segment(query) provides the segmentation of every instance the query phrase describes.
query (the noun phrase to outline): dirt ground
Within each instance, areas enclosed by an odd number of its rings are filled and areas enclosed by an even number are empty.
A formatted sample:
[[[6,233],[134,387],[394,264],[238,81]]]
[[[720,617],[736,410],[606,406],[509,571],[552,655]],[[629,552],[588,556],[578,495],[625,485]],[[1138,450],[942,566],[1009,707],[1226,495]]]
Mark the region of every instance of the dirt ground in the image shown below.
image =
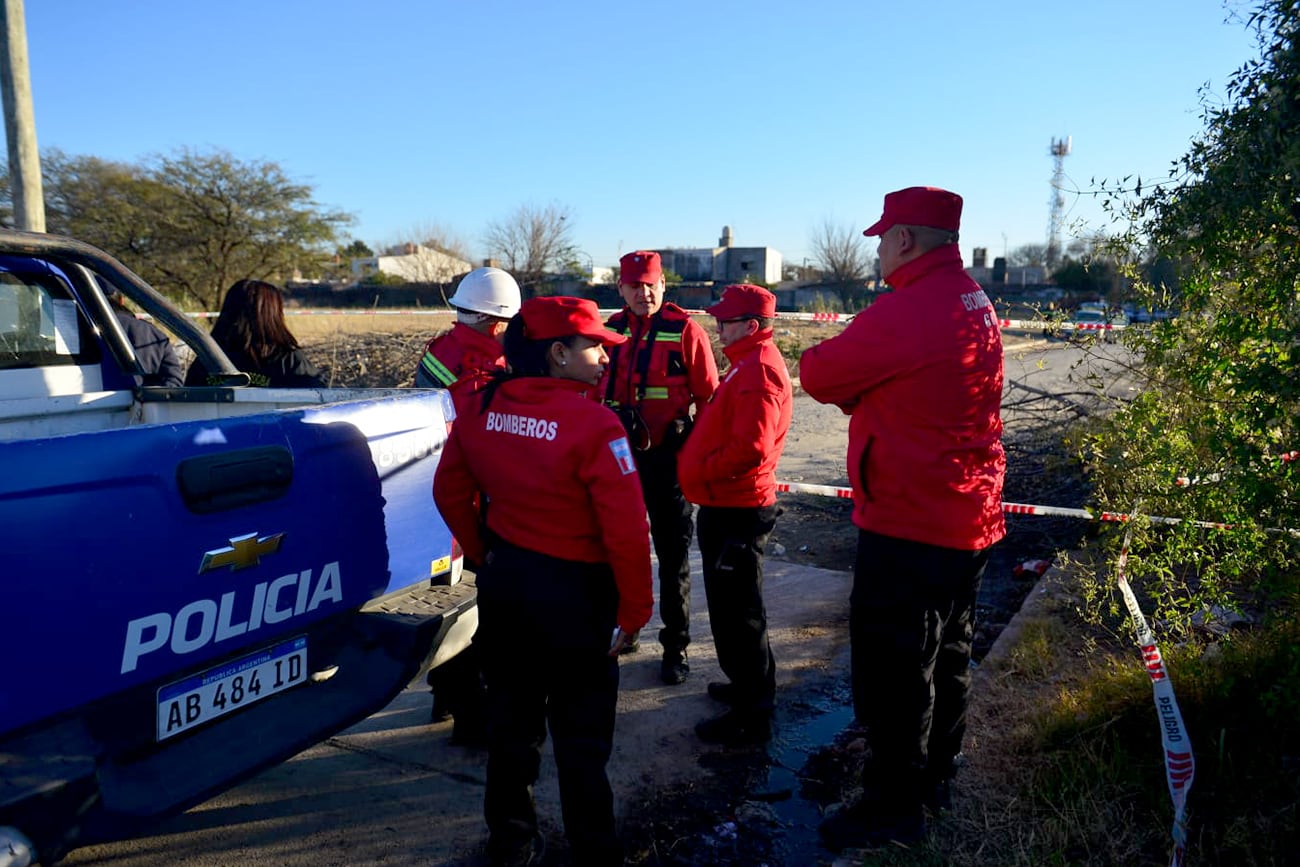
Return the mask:
[[[822,656],[798,660],[784,670],[778,725],[788,736],[769,750],[700,751],[685,725],[673,734],[642,730],[620,709],[619,738],[648,739],[635,746],[663,753],[623,805],[630,864],[832,864],[828,854],[817,851],[814,829],[821,811],[850,791],[861,759],[861,732],[854,729],[848,707],[845,622],[856,540],[848,500],[806,495],[782,495],[782,514],[769,542],[769,562],[774,569],[782,562],[828,570],[830,608],[804,616],[798,629],[820,631],[803,642]],[[303,317],[291,322],[308,352],[334,386],[398,386],[411,384],[414,366],[428,336],[448,325],[428,317],[414,324],[381,321],[375,316],[356,324]],[[975,656],[981,659],[1021,605],[1037,574],[1016,575],[1016,565],[1077,546],[1081,532],[1078,522],[1010,518],[1008,538],[995,549],[980,597]],[[848,417],[797,392],[794,417],[777,477],[784,481],[847,486],[844,464]],[[1037,427],[1009,425],[1005,437],[1009,458],[1006,500],[1037,503],[1045,489],[1082,501],[1084,482],[1070,462],[1061,458],[1053,434]],[[778,329],[777,339],[789,359],[803,348],[840,331],[839,325],[800,323]],[[624,668],[624,690],[632,701],[662,704],[659,693],[638,668],[653,669],[646,658]],[[693,656],[693,680],[708,678],[710,659]],[[565,864],[563,839],[552,829],[556,845],[546,864]],[[808,598],[787,600],[793,607],[827,600],[826,586]],[[686,757],[697,758],[705,773],[681,766]],[[691,705],[692,713],[710,710],[707,699]],[[795,647],[800,635],[782,636]],[[1008,335],[1008,346],[1023,340]],[[621,766],[617,753],[610,771]]]

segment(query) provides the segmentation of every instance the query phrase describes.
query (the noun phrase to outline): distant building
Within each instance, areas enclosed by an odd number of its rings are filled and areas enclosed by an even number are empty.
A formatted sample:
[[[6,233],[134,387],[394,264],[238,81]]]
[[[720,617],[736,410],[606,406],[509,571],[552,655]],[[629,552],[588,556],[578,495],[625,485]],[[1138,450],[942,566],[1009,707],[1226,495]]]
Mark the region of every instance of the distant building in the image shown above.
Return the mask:
[[[724,226],[717,248],[658,249],[664,269],[676,273],[686,282],[738,283],[748,279],[775,285],[782,280],[783,257],[781,253],[769,247],[734,247],[731,227]]]
[[[996,257],[991,268],[987,264],[987,248],[975,247],[972,253],[972,265],[964,269],[969,277],[985,288],[1028,288],[1049,285],[1047,270],[1044,265],[1008,266],[1004,257]]]
[[[1029,265],[1027,266],[1009,266],[1006,270],[1006,285],[1011,286],[1016,286],[1020,287],[1048,285],[1049,281],[1046,266],[1038,265]]]
[[[351,260],[351,271],[354,279],[360,280],[371,274],[378,273],[400,277],[408,282],[433,283],[449,283],[459,276],[474,269],[472,264],[459,258],[435,249],[418,244],[408,243],[394,252],[366,258],[355,258]]]

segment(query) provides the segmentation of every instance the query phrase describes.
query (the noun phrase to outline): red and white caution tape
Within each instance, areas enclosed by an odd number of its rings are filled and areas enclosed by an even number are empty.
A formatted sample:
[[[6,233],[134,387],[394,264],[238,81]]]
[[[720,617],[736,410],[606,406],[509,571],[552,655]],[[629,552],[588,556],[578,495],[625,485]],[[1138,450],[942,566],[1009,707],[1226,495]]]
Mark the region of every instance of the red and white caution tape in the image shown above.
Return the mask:
[[[777,482],[776,487],[777,492],[798,493],[803,493],[840,498],[852,498],[852,488],[821,485],[797,483]]]
[[[1086,509],[1002,502],[1002,510],[1005,514],[1072,517],[1107,522],[1126,523],[1137,517],[1142,517],[1153,523],[1176,524],[1183,523],[1186,519],[1146,515],[1140,516],[1131,514],[1103,511],[1095,513]],[[786,482],[777,482],[776,489],[778,493],[801,493],[840,498],[852,498],[852,488],[845,487]],[[1233,525],[1219,522],[1189,521],[1195,526],[1212,529],[1230,529]]]
[[[1160,725],[1167,782],[1174,811],[1174,820],[1171,832],[1173,840],[1170,867],[1183,867],[1187,847],[1186,800],[1194,778],[1195,764],[1193,751],[1162,656],[1125,574],[1132,532],[1130,527],[1126,532],[1116,567],[1117,584],[1135,626],[1136,636],[1148,674],[1152,680],[1154,700]]]
[[[322,309],[288,308],[283,311],[286,316],[421,316],[451,315],[455,311],[445,308],[389,309],[368,308],[348,309]],[[1119,331],[1125,328],[1123,324],[1107,323],[1077,323],[1065,321],[998,319],[1000,327],[1005,329],[1035,331]],[[834,323],[847,323],[855,317],[855,313],[805,312],[777,312],[776,319],[783,320]],[[187,313],[191,318],[202,319],[216,318],[220,313],[208,311]],[[703,316],[708,314],[703,309],[690,309],[687,314]],[[601,315],[608,316],[620,311],[611,308],[599,310]],[[147,314],[139,314],[144,318],[148,318]]]
[[[1106,522],[1126,523],[1140,517],[1150,522],[1174,525],[1186,522],[1198,527],[1210,529],[1231,529],[1234,525],[1221,522],[1213,522],[1149,515],[1142,515],[1104,511],[1094,513],[1086,509],[1010,503],[1003,502],[1002,511],[1007,514],[1075,517]]]

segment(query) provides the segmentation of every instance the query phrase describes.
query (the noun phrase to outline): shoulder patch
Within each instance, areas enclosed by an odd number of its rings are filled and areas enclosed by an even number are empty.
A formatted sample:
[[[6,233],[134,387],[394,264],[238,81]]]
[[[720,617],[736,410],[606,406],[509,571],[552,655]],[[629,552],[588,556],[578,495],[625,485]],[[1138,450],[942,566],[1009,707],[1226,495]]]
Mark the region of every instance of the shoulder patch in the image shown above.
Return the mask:
[[[627,438],[624,436],[609,442],[608,445],[616,460],[623,475],[627,475],[636,472],[636,467]]]

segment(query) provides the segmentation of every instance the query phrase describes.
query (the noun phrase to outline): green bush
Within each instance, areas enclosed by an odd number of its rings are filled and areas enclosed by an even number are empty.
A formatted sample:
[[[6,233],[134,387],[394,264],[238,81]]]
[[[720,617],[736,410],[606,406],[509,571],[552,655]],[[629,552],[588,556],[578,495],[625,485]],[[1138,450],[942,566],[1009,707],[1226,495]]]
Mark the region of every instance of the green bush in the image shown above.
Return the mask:
[[[1179,264],[1179,317],[1124,334],[1140,361],[1138,395],[1082,440],[1082,453],[1092,468],[1099,505],[1108,510],[1131,511],[1138,503],[1144,513],[1232,525],[1212,532],[1186,523],[1172,528],[1140,522],[1134,529],[1134,568],[1155,606],[1155,617],[1182,631],[1195,613],[1212,604],[1237,605],[1291,597],[1295,590],[1300,501],[1293,450],[1300,449],[1300,138],[1300,60],[1294,0],[1266,0],[1249,19],[1258,36],[1261,54],[1231,77],[1225,101],[1204,107],[1205,130],[1162,182],[1116,191],[1110,206],[1131,219],[1131,231],[1115,243],[1116,250],[1151,246],[1162,257]],[[1162,307],[1166,286],[1143,282],[1137,264],[1129,266],[1141,304]]]

